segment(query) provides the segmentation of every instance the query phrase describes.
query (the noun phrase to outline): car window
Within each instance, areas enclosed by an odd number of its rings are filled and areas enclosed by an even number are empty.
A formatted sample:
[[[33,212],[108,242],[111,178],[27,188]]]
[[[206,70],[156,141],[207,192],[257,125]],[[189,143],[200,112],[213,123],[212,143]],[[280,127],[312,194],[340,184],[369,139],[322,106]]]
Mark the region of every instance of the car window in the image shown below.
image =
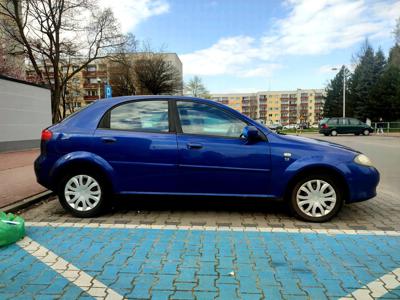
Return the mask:
[[[349,121],[350,125],[361,125],[362,124],[359,120],[350,118]]]
[[[222,110],[214,106],[210,105],[193,102],[183,101],[178,101],[177,106],[183,133],[207,135],[213,136],[232,137],[239,138],[244,128],[247,124],[241,120],[228,114]]]
[[[338,120],[340,119],[336,118],[331,118],[327,123],[330,125],[337,125],[338,124]]]
[[[139,131],[150,132],[169,132],[168,111],[168,101],[138,101],[136,102],[131,102],[120,105],[111,110],[109,126],[110,129]]]

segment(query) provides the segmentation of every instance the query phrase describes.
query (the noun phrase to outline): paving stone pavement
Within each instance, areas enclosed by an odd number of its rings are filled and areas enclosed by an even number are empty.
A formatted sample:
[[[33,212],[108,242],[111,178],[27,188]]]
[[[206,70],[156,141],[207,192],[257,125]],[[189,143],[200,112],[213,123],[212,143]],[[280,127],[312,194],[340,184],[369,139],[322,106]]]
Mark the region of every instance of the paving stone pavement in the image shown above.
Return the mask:
[[[138,198],[124,200],[108,213],[98,218],[86,219],[74,218],[63,210],[57,201],[52,200],[20,213],[27,221],[27,238],[18,244],[0,249],[0,299],[29,299],[33,298],[44,299],[90,299],[225,299],[400,299],[400,202],[381,191],[375,199],[358,204],[346,205],[338,217],[328,223],[318,224],[301,222],[288,215],[285,207],[276,203],[263,204],[253,200],[236,200],[228,206],[226,200],[216,199],[177,200]]]
[[[176,199],[147,197],[143,198],[132,198],[112,201],[116,207],[100,217],[85,219],[75,218],[64,210],[55,198],[34,208],[22,212],[22,216],[28,221],[87,223],[92,222],[110,224],[164,225],[179,226],[191,226],[202,227],[206,226],[255,228],[260,227],[285,228],[336,229],[394,231],[400,231],[400,199],[387,194],[382,190],[378,190],[378,196],[373,199],[363,202],[345,205],[339,215],[329,222],[320,224],[303,222],[296,219],[289,215],[286,207],[280,203],[249,199],[229,199],[197,198],[193,199],[181,198]]]

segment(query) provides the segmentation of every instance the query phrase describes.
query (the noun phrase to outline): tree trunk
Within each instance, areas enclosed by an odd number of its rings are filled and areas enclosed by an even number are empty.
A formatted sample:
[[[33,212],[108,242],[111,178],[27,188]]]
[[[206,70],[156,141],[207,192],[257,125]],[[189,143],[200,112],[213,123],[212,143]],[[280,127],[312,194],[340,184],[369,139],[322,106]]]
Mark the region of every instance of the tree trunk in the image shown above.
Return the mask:
[[[51,97],[52,115],[52,123],[54,124],[60,121],[61,120],[60,109],[60,92],[56,89],[54,90],[52,90]]]

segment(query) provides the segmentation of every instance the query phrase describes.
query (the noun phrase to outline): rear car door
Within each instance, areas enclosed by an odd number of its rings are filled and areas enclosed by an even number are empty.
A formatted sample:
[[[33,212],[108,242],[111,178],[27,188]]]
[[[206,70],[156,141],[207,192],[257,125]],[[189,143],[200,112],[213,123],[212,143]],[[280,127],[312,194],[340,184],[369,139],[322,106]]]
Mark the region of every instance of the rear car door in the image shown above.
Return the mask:
[[[110,109],[103,117],[94,135],[94,145],[93,152],[108,161],[114,170],[116,178],[118,192],[125,193],[161,193],[176,192],[177,160],[177,146],[176,135],[172,126],[170,115],[170,100],[140,100],[138,101],[125,102]]]
[[[177,135],[179,155],[179,189],[181,193],[196,194],[227,195],[267,195],[269,190],[270,174],[270,152],[268,143],[265,137],[253,143],[247,143],[241,136],[243,128],[249,124],[218,106],[195,101],[176,101],[177,115]]]
[[[349,118],[348,120],[349,122],[349,126],[350,128],[349,133],[362,133],[363,129],[362,122],[361,122],[358,120],[353,118]]]

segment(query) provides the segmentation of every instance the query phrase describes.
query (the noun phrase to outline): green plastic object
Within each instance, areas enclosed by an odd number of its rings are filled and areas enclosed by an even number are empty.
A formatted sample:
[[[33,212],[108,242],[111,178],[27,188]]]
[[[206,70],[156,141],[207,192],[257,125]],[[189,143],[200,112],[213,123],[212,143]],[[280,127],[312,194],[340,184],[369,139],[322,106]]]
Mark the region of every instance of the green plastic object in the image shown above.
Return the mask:
[[[25,223],[24,219],[11,213],[7,214],[3,212],[0,212],[0,247],[14,243],[22,239],[25,235]]]

